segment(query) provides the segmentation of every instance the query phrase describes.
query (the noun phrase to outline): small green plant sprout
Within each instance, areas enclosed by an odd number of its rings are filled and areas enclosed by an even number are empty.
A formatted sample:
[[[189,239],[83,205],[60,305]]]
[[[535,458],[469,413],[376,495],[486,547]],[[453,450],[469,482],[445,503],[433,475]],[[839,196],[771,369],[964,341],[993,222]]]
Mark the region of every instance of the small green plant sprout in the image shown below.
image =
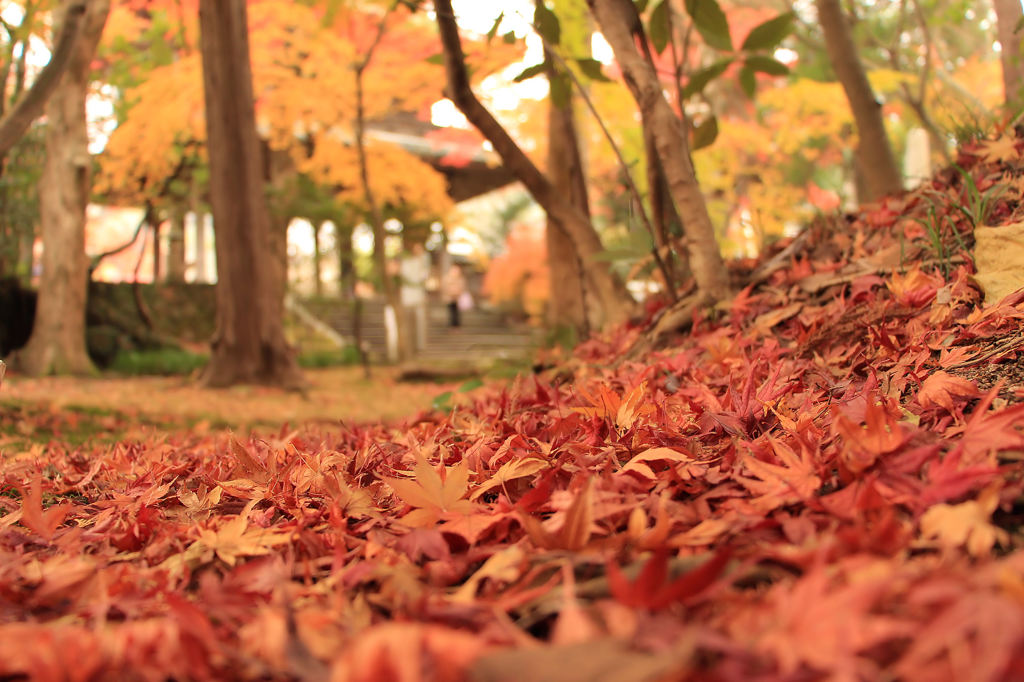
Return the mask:
[[[963,236],[964,232],[986,224],[999,200],[1008,190],[1006,184],[997,183],[982,191],[971,173],[954,163],[954,168],[962,179],[962,191],[959,197],[934,191],[928,191],[928,220],[920,221],[926,231],[932,255],[943,275],[947,276],[952,269],[954,256],[968,251]]]

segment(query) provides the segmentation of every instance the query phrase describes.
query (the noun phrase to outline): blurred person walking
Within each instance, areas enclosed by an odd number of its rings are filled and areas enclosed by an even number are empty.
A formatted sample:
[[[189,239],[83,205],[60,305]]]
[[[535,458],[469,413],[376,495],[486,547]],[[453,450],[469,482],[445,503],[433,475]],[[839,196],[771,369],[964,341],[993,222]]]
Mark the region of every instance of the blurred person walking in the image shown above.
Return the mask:
[[[457,264],[453,263],[449,268],[442,281],[442,291],[449,310],[449,327],[458,328],[461,324],[461,311],[469,309],[472,305],[472,300],[467,289],[466,279],[461,267]]]

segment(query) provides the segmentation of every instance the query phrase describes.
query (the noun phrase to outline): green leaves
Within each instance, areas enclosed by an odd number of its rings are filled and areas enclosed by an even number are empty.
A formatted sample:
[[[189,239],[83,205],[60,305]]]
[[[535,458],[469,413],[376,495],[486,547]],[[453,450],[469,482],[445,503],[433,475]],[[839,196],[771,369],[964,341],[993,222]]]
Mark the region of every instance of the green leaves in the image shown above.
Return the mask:
[[[561,29],[559,20],[555,13],[551,10],[542,2],[537,4],[534,16],[534,27],[537,32],[549,45],[554,46],[559,44],[561,37]]]
[[[752,55],[745,58],[745,67],[753,71],[760,72],[775,76],[782,76],[789,74],[789,67],[775,59],[774,58],[760,55]]]
[[[740,61],[742,65],[737,74],[737,80],[745,95],[752,97],[756,88],[756,73],[762,73],[772,76],[783,76],[789,73],[788,67],[774,58],[771,54],[793,30],[795,13],[788,12],[765,21],[753,28],[737,50],[733,45],[728,18],[717,0],[685,0],[684,7],[696,29],[707,45],[728,54],[691,74],[682,92],[684,99],[701,93],[710,82],[719,77],[735,62]],[[672,38],[672,10],[669,0],[659,0],[651,10],[647,23],[647,35],[655,52],[662,53]],[[647,7],[648,2],[635,2],[636,11],[641,12]]]
[[[733,51],[733,46],[727,17],[716,0],[685,0],[685,9],[693,21],[697,30],[709,46],[728,51]]]
[[[795,15],[793,12],[787,12],[764,22],[752,29],[742,44],[741,49],[745,51],[752,51],[773,50],[793,31]]]
[[[719,132],[717,117],[711,116],[693,129],[692,147],[695,151],[711,145],[717,137]]]
[[[651,13],[648,23],[648,36],[657,53],[662,53],[670,40],[671,34],[671,8],[669,0],[661,0]]]
[[[704,87],[712,80],[721,75],[735,60],[732,56],[718,61],[710,66],[700,70],[693,74],[684,88],[682,93],[684,97],[689,97],[703,91]]]
[[[592,80],[604,82],[612,81],[602,72],[602,64],[598,60],[591,58],[581,58],[575,60],[579,68],[583,75]]]
[[[540,63],[532,65],[526,68],[520,73],[514,77],[513,81],[518,83],[529,79],[544,73],[548,70],[549,64],[548,60]]]

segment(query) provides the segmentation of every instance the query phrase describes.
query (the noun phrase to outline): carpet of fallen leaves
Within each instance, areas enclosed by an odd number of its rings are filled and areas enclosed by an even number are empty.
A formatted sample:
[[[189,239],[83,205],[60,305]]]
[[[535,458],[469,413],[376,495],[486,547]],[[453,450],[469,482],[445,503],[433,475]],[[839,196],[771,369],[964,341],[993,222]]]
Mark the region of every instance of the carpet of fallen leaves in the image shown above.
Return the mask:
[[[759,281],[660,350],[636,353],[642,326],[622,328],[580,346],[571,360],[537,376],[475,391],[448,413],[426,412],[398,423],[306,428],[248,437],[184,432],[90,449],[50,447],[5,458],[0,516],[0,675],[45,680],[331,680],[340,681],[498,680],[1013,680],[1024,672],[1024,405],[1020,366],[1024,294],[985,306],[974,278],[965,180],[950,170],[926,187],[845,218],[820,221],[756,271]],[[1018,220],[1020,143],[1004,138],[960,153],[979,189],[1006,184],[988,222],[996,226]],[[945,218],[930,240],[925,225],[935,214]]]
[[[429,407],[434,397],[448,388],[428,383],[401,383],[397,382],[398,368],[375,367],[368,381],[359,367],[336,367],[303,371],[311,385],[302,395],[256,386],[241,386],[224,389],[201,389],[191,377],[104,377],[95,379],[60,377],[33,378],[8,376],[0,396],[0,404],[15,404],[51,413],[54,419],[61,419],[62,413],[116,411],[118,415],[111,416],[109,430],[119,430],[124,420],[164,422],[208,422],[214,426],[228,426],[241,431],[289,422],[295,424],[312,422],[335,423],[340,419],[357,422],[378,419],[395,419]]]

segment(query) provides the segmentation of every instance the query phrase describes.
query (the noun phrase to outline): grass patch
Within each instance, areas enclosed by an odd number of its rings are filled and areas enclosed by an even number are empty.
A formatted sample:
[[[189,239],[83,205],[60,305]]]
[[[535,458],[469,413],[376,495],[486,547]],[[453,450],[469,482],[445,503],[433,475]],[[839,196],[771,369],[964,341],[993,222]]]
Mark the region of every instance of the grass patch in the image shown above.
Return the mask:
[[[164,376],[187,375],[205,366],[209,360],[208,355],[177,349],[166,348],[162,349],[127,351],[119,352],[115,358],[109,369],[116,373],[131,376],[155,375]]]
[[[166,348],[165,349],[126,351],[119,352],[109,368],[111,372],[126,376],[186,376],[206,366],[209,361],[209,354],[192,352],[185,350]],[[298,357],[299,366],[307,369],[354,365],[360,363],[359,355],[354,345],[340,349],[320,350],[301,353]]]
[[[26,448],[33,444],[47,445],[58,442],[69,448],[113,443],[122,440],[127,432],[136,431],[141,427],[150,427],[156,429],[178,429],[187,428],[188,424],[184,419],[170,417],[164,418],[142,416],[132,413],[86,405],[69,405],[58,408],[19,401],[0,401],[0,453],[9,453]]]
[[[360,357],[357,348],[353,346],[348,346],[339,349],[319,350],[299,353],[298,360],[299,365],[304,368],[318,368],[353,365],[360,363]]]

